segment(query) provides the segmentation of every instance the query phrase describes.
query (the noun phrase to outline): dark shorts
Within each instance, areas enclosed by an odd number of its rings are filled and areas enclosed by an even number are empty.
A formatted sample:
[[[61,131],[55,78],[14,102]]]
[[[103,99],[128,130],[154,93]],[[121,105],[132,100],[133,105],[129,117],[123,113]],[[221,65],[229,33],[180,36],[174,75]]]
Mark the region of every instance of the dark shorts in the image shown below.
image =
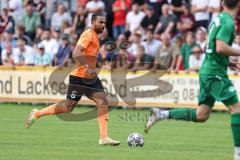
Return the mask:
[[[96,92],[104,92],[104,89],[101,82],[98,77],[91,79],[83,78],[70,75],[69,78],[69,85],[67,95],[67,99],[73,100],[75,101],[79,101],[83,95],[84,93],[87,97],[91,97],[92,94]]]

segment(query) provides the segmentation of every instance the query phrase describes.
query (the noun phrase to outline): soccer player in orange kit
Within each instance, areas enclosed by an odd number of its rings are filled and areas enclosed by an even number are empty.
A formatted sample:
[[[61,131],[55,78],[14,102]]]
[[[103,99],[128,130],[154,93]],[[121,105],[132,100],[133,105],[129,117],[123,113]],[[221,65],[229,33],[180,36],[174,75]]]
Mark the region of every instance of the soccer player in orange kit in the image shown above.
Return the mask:
[[[81,98],[84,93],[87,97],[95,102],[98,108],[98,120],[100,132],[100,136],[99,145],[107,145],[116,146],[121,143],[108,137],[107,124],[108,126],[108,101],[101,82],[97,76],[96,69],[96,65],[100,46],[99,41],[99,34],[103,32],[105,28],[106,18],[103,14],[93,14],[91,21],[92,26],[81,34],[74,51],[73,56],[75,59],[78,67],[70,73],[69,80],[69,86],[67,94],[67,100],[63,102],[56,103],[41,110],[33,109],[29,115],[26,121],[26,128],[28,128],[38,119],[43,116],[47,115],[51,115],[71,112]]]

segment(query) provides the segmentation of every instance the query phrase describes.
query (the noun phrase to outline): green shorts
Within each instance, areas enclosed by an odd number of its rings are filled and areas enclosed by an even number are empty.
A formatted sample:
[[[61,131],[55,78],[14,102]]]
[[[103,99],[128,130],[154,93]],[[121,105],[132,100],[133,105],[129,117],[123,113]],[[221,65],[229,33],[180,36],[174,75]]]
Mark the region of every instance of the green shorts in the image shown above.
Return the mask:
[[[203,104],[207,105],[212,108],[214,105],[215,101],[220,101],[225,105],[227,106],[235,104],[239,102],[238,99],[237,93],[232,83],[229,79],[228,76],[218,76],[202,75],[200,74],[199,76],[200,90],[198,99],[199,103],[199,105]]]

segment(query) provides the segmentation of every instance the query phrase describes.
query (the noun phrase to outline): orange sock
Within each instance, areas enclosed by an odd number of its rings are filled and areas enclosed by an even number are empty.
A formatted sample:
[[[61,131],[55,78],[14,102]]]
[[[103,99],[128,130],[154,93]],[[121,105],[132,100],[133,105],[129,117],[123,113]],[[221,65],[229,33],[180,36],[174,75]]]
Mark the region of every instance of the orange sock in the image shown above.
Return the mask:
[[[107,129],[108,123],[108,106],[104,105],[105,106],[98,106],[98,121],[100,133],[100,139],[106,138],[108,135],[108,127]]]
[[[68,108],[64,105],[61,103],[57,103],[59,104],[54,104],[47,107],[43,109],[36,112],[35,115],[36,118],[39,118],[45,115],[59,114],[69,112]]]

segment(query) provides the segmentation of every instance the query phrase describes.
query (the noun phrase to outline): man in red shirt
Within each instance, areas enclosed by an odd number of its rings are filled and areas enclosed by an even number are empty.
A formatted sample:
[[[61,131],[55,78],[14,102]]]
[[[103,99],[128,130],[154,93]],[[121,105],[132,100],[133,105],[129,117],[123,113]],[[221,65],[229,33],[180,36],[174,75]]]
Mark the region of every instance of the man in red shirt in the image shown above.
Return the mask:
[[[116,0],[113,5],[114,18],[113,25],[113,35],[116,40],[117,38],[117,37],[125,31],[126,18],[127,12],[130,8],[131,2],[131,0]]]

